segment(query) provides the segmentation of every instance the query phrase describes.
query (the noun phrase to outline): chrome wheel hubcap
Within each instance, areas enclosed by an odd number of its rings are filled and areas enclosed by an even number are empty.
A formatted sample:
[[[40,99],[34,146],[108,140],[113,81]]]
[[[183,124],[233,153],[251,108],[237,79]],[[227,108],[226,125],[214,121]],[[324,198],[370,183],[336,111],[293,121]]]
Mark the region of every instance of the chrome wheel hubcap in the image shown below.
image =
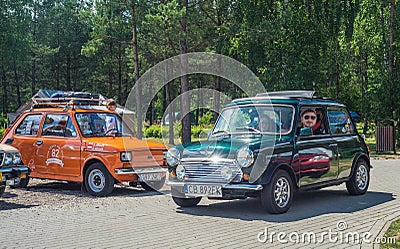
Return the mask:
[[[88,178],[89,188],[95,192],[99,192],[102,191],[105,185],[105,177],[103,173],[98,169],[95,169],[91,171]]]
[[[290,186],[288,181],[289,180],[284,177],[280,177],[277,181],[274,190],[274,199],[277,206],[281,208],[285,207],[289,203],[290,195]]]
[[[356,181],[357,185],[360,190],[364,190],[366,188],[368,181],[368,171],[365,165],[360,165],[358,169],[357,168],[356,177]]]

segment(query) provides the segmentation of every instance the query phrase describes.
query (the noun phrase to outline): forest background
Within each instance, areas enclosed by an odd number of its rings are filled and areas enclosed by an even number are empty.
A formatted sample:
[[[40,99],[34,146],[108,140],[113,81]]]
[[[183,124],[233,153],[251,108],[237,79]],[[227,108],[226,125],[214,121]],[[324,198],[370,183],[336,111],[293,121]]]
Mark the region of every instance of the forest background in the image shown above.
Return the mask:
[[[361,130],[365,133],[371,132],[372,123],[395,124],[399,130],[400,108],[398,35],[400,22],[397,0],[183,0],[0,0],[0,51],[1,103],[0,110],[3,114],[2,122],[6,123],[5,114],[14,111],[33,96],[40,89],[57,89],[100,93],[124,105],[131,89],[142,74],[158,63],[170,57],[190,52],[211,52],[226,55],[244,64],[257,75],[268,91],[285,90],[316,90],[319,96],[323,96],[342,102],[361,116]],[[196,74],[171,81],[153,100],[143,123],[155,130],[154,124],[159,124],[170,102],[185,91],[198,88],[208,88],[220,91],[232,98],[244,97],[244,93],[232,83],[215,76]],[[212,112],[194,107],[193,118],[184,118],[181,125],[182,141],[190,141],[191,124],[209,125],[216,117]],[[152,84],[144,86],[140,91],[150,91]],[[191,102],[201,106],[201,98]],[[149,129],[138,131],[140,136]],[[219,108],[219,102],[213,106]]]

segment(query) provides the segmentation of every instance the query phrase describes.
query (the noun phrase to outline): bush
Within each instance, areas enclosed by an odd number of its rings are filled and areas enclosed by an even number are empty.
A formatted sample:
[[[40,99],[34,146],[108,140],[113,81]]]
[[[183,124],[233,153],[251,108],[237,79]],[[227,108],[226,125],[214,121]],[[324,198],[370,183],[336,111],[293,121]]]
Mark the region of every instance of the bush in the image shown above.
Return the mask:
[[[201,117],[200,117],[198,121],[199,125],[205,126],[208,125],[213,124],[213,113],[212,111],[208,111]]]
[[[1,127],[0,128],[0,138],[2,138],[4,134],[5,130],[5,128]]]
[[[3,137],[4,133],[6,129],[7,126],[8,128],[8,122],[7,117],[3,112],[0,116],[0,138]]]
[[[162,138],[162,137],[166,138],[168,137],[169,127],[167,126],[162,126],[162,131],[161,129],[161,125],[154,125],[144,128],[144,134],[146,138]],[[212,125],[204,126],[199,126],[201,125],[197,126],[191,126],[191,137],[195,139],[202,139],[207,138],[208,134],[208,131],[212,129]],[[181,123],[177,121],[174,126],[174,138],[181,138],[182,127]]]
[[[144,133],[145,137],[161,138],[162,137],[161,134],[161,126],[159,125],[152,125],[150,126],[146,128],[145,127]]]

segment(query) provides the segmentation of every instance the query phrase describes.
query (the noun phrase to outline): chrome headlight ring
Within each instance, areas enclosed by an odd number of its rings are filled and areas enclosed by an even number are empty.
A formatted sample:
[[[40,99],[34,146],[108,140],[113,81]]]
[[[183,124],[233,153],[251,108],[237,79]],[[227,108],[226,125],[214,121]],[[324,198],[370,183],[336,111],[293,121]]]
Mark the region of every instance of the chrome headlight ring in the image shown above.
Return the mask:
[[[238,150],[236,160],[240,167],[242,167],[246,168],[251,166],[254,161],[254,155],[253,151],[246,146],[243,146]]]
[[[173,167],[177,166],[180,162],[181,158],[181,153],[177,148],[173,147],[168,150],[166,154],[166,161],[168,165]]]

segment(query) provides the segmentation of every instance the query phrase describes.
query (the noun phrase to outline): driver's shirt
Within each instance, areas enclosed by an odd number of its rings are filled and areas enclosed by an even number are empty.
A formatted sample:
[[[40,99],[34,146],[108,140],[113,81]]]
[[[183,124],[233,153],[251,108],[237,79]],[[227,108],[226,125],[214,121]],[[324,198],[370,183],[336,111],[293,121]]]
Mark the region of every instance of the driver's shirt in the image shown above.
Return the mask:
[[[108,115],[105,119],[106,123],[106,132],[111,130],[115,130],[117,128],[116,126],[116,122],[115,117],[109,116]]]

